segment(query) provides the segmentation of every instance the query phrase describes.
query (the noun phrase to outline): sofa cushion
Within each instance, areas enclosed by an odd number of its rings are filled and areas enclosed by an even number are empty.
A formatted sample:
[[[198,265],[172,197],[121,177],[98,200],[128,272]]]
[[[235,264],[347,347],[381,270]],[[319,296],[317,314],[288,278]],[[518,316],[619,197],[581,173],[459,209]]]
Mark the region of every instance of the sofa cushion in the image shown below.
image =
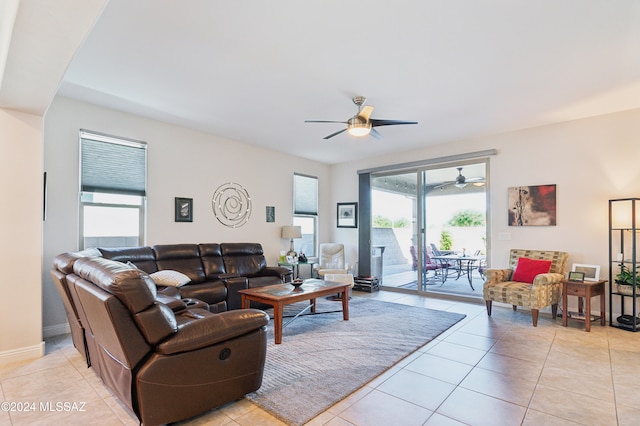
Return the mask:
[[[178,328],[177,320],[171,308],[161,303],[156,304],[141,312],[137,313],[134,317],[136,323],[145,337],[146,341],[152,345],[156,345],[169,336],[176,332]]]
[[[210,281],[194,285],[186,285],[178,288],[182,298],[198,299],[210,305],[215,305],[221,302],[225,302],[228,294],[225,284],[221,281]]]
[[[514,281],[528,283],[533,283],[535,277],[540,274],[548,273],[552,262],[551,260],[540,260],[525,258],[520,258],[518,261],[517,266],[514,272],[511,280]]]
[[[155,260],[155,255],[151,247],[144,246],[140,247],[130,247],[108,248],[98,248],[104,258],[126,263],[129,262],[133,263],[136,267],[150,274],[156,272],[158,269]]]
[[[236,274],[239,276],[252,277],[260,273],[267,266],[262,247],[260,243],[221,243],[221,250],[224,260],[226,272],[232,274]]]
[[[226,272],[222,255],[220,244],[215,243],[198,244],[199,250],[204,269],[206,279],[209,280],[216,279],[226,274]]]
[[[98,257],[99,258],[82,258],[77,260],[74,264],[74,270],[75,274],[114,295],[134,314],[142,311],[155,303],[157,292],[155,284],[151,278],[144,272],[129,266],[123,263]]]
[[[102,255],[98,249],[87,249],[79,252],[75,252],[63,253],[58,255],[54,257],[53,263],[55,268],[61,272],[67,275],[73,273],[73,265],[76,260],[80,258],[89,257],[99,257]]]
[[[155,272],[149,275],[152,279],[156,285],[164,286],[179,287],[188,283],[191,282],[190,278],[186,275],[180,272],[172,270],[163,270]]]
[[[197,244],[174,244],[172,245],[157,245],[152,247],[155,254],[158,270],[176,270],[188,276],[193,283],[200,283],[205,281],[205,275]]]

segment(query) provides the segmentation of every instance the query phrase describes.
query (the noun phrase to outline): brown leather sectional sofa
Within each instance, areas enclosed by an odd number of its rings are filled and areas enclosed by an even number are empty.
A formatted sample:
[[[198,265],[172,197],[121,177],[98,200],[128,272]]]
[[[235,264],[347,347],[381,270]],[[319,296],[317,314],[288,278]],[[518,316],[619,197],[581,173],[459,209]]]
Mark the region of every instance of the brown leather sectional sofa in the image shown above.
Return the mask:
[[[190,417],[239,398],[261,386],[266,352],[266,325],[269,319],[265,313],[256,309],[241,310],[237,289],[279,283],[290,279],[291,273],[287,268],[267,268],[260,244],[246,243],[224,244],[187,244],[115,249],[93,249],[56,256],[51,274],[61,294],[70,324],[74,344],[105,384],[145,425],[170,423]],[[150,273],[167,269],[176,270],[190,277],[192,282],[180,287],[157,287],[150,277]]]
[[[268,267],[261,244],[257,243],[204,243],[196,244],[157,245],[150,247],[118,248],[98,248],[102,257],[126,263],[130,262],[140,269],[150,274],[162,270],[175,270],[186,275],[191,279],[190,283],[177,289],[181,297],[187,299],[197,299],[209,304],[211,312],[219,312],[241,308],[239,289],[257,287],[291,281],[292,273],[290,269],[282,267]],[[159,292],[175,297],[175,288],[159,288]]]

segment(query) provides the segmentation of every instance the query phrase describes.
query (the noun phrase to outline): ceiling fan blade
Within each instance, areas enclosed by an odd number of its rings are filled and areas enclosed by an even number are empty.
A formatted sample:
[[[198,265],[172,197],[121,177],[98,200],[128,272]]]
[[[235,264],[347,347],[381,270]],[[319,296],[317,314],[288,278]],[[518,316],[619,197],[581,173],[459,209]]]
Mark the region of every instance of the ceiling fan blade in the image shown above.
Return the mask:
[[[433,189],[442,189],[447,186],[449,186],[455,184],[455,181],[448,181],[434,186]]]
[[[484,182],[485,180],[485,178],[481,177],[477,177],[473,178],[468,178],[467,177],[466,182]]]
[[[347,130],[346,128],[341,130],[340,130],[329,135],[323,138],[324,140],[329,139],[337,135],[346,131]]]
[[[378,126],[398,125],[417,124],[419,123],[415,121],[390,120],[378,119],[371,119],[368,121],[370,121],[373,127]]]
[[[378,131],[374,128],[371,128],[370,135],[375,138],[380,140],[383,139],[383,135]]]
[[[336,121],[318,120],[305,120],[305,123],[338,123],[347,124],[347,122],[345,121]]]
[[[363,118],[367,121],[369,121],[371,113],[373,112],[374,107],[372,106],[365,106],[360,112],[358,115]]]

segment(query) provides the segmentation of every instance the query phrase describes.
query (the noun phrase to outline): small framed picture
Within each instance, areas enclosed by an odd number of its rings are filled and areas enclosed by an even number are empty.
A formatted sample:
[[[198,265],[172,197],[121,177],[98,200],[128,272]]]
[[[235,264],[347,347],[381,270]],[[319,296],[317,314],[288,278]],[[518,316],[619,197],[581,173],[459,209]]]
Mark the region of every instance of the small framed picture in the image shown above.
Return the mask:
[[[342,228],[357,228],[357,203],[337,203],[337,227]]]
[[[294,256],[290,255],[287,255],[286,258],[286,262],[289,264],[291,264],[295,263],[295,259]]]
[[[584,281],[598,281],[599,279],[600,265],[577,264],[573,264],[572,267],[571,272],[580,272],[584,274]]]
[[[175,197],[175,222],[193,222],[193,198],[183,198]]]
[[[275,206],[266,206],[266,223],[275,222]]]
[[[569,272],[569,281],[579,282],[583,282],[585,278],[585,274],[583,272],[579,272],[571,271],[573,272]]]

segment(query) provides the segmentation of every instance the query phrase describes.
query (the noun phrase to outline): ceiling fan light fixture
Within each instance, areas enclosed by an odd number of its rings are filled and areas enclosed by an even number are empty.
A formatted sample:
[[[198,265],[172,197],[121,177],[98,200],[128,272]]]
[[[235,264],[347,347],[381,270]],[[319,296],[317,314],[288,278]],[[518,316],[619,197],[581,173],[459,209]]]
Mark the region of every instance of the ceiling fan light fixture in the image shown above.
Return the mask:
[[[361,137],[369,135],[371,131],[371,122],[363,122],[360,120],[351,118],[348,122],[347,132],[352,136]]]
[[[464,188],[466,185],[466,180],[465,176],[462,175],[461,170],[462,172],[462,167],[458,167],[457,169],[459,173],[460,174],[456,177],[455,186],[455,187],[460,188]]]

